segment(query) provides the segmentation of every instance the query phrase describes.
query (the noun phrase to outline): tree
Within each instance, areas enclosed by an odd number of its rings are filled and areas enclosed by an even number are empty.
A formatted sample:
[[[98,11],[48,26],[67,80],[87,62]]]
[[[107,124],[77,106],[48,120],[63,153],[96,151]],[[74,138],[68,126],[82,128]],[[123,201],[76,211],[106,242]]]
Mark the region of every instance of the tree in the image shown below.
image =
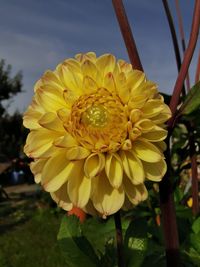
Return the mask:
[[[0,63],[0,116],[2,116],[5,112],[5,108],[2,102],[5,100],[8,100],[18,93],[22,92],[22,75],[19,71],[12,79],[11,74],[11,69],[12,69],[11,65],[8,65],[6,66],[5,60],[1,60]]]

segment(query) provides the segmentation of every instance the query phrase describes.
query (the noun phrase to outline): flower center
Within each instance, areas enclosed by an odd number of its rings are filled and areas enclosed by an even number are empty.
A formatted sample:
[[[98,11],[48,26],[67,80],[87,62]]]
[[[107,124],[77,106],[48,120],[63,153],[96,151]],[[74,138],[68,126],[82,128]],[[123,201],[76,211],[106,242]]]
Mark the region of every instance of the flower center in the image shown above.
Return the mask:
[[[88,125],[88,126],[91,125],[91,126],[99,128],[104,127],[107,125],[108,115],[106,110],[103,106],[99,105],[95,105],[90,107],[82,114],[82,120],[83,124]]]
[[[74,103],[72,107],[69,121],[65,125],[65,129],[70,132],[75,139],[83,146],[93,151],[100,151],[104,152],[109,151],[115,151],[119,149],[121,145],[127,137],[127,125],[128,119],[126,115],[125,108],[119,97],[115,94],[110,93],[109,91],[104,88],[100,88],[96,93],[85,95],[80,96]]]

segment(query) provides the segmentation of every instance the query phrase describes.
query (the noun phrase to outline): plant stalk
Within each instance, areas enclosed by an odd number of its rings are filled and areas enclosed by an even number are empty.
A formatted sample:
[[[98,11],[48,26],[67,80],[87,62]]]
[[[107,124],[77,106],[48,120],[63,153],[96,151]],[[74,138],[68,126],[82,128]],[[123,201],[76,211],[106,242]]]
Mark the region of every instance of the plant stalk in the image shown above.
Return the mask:
[[[181,66],[180,71],[175,84],[173,93],[171,98],[170,105],[169,105],[172,112],[172,117],[168,122],[168,126],[169,128],[173,128],[175,119],[176,119],[177,109],[177,105],[178,107],[180,97],[184,82],[185,78],[187,74],[190,63],[195,49],[198,37],[200,20],[200,0],[196,0],[194,9],[192,25],[189,42],[188,46],[185,52],[183,61]]]
[[[131,29],[122,0],[112,0],[114,8],[116,15],[120,28],[126,47],[129,57],[131,63],[134,69],[137,69],[143,71],[143,68],[140,59],[135,42]]]
[[[122,231],[121,218],[120,211],[118,211],[118,212],[114,214],[115,227],[116,231],[116,237],[117,247],[118,263],[118,267],[125,267],[125,262],[123,248],[123,236]]]
[[[177,14],[178,18],[179,30],[181,38],[182,50],[184,54],[186,49],[185,37],[184,33],[183,22],[180,8],[179,4],[179,0],[175,0]],[[190,89],[190,84],[189,71],[186,76],[186,80],[187,90],[188,92]]]

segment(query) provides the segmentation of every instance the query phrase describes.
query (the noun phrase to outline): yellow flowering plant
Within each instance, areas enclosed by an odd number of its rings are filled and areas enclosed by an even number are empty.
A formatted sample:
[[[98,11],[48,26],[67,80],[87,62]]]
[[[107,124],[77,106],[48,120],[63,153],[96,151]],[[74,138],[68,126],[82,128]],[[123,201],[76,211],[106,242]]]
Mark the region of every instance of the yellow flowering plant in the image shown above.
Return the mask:
[[[145,185],[145,180],[160,182],[166,171],[166,165],[163,153],[165,146],[164,140],[167,135],[165,123],[171,116],[171,112],[158,91],[157,85],[153,82],[148,80],[143,72],[135,69],[128,63],[123,60],[117,60],[112,54],[105,54],[99,57],[93,52],[78,54],[73,58],[67,59],[57,66],[56,70],[52,71],[48,70],[35,85],[33,100],[24,115],[24,126],[30,130],[24,149],[27,156],[33,159],[31,169],[35,177],[35,182],[40,183],[46,191],[50,192],[51,196],[56,203],[65,210],[70,211],[74,205],[92,215],[97,214],[105,218],[123,208],[128,209],[145,200],[148,194]]]

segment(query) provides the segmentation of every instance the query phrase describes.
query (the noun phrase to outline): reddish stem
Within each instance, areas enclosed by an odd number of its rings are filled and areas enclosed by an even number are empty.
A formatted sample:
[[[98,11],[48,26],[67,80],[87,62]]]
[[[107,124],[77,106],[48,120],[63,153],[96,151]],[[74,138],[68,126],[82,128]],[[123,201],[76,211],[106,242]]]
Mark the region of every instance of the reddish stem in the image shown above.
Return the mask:
[[[135,42],[133,36],[131,29],[125,10],[122,0],[112,0],[116,15],[120,28],[126,47],[129,57],[130,60],[133,67],[134,68],[143,71],[143,69],[139,56]]]
[[[184,57],[178,77],[175,84],[173,94],[169,105],[172,112],[172,117],[168,122],[168,127],[171,128],[173,127],[174,121],[176,117],[177,107],[179,102],[180,96],[184,82],[185,78],[187,74],[190,63],[193,55],[197,40],[199,31],[200,17],[200,0],[195,0],[195,5],[193,17],[192,26],[189,43],[184,55]]]
[[[200,49],[199,51],[198,60],[196,72],[195,77],[195,83],[197,83],[200,79]]]
[[[179,30],[181,38],[182,48],[184,54],[186,49],[185,38],[184,33],[183,22],[180,8],[179,4],[179,0],[175,0],[176,5],[176,9],[178,18]],[[189,73],[187,73],[186,77],[187,91],[191,90],[190,89],[190,82]]]

